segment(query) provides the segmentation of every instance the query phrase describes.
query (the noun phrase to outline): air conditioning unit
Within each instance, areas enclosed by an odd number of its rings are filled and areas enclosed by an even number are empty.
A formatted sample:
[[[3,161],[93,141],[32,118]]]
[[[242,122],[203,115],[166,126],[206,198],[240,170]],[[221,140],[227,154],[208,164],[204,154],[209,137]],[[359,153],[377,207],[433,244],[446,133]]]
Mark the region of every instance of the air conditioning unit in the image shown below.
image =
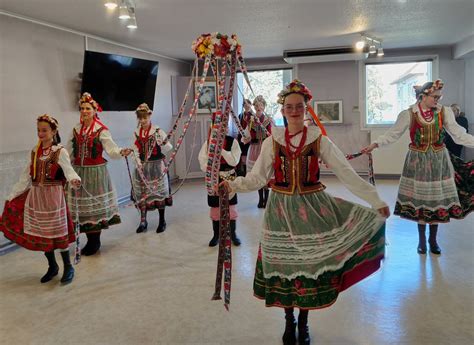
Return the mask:
[[[347,46],[345,47],[317,48],[313,49],[290,50],[286,50],[283,52],[285,61],[290,64],[308,63],[327,62],[337,61],[362,60],[368,58],[368,52],[364,51],[358,51],[353,47]]]

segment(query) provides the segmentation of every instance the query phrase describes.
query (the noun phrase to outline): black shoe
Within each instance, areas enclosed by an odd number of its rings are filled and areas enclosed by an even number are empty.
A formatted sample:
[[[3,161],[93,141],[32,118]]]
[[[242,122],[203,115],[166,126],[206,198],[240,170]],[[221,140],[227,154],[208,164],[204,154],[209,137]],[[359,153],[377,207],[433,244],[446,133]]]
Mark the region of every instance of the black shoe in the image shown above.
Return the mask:
[[[166,225],[167,225],[165,221],[161,222],[160,221],[158,227],[156,231],[157,233],[161,233],[165,231],[166,229]]]
[[[298,344],[301,345],[309,345],[310,343],[310,339],[308,326],[306,325],[305,325],[302,327],[301,328],[299,324],[298,326]]]
[[[258,203],[257,207],[260,208],[265,208],[264,201],[262,200],[261,199]]]
[[[145,222],[141,222],[136,230],[136,233],[139,233],[146,232],[148,224],[146,220]]]
[[[230,220],[231,239],[232,243],[236,246],[240,246],[241,244],[241,242],[239,238],[237,237],[236,232],[236,220]]]
[[[439,255],[441,254],[441,249],[438,245],[437,243],[431,244],[431,243],[429,244],[430,250],[430,251],[432,254]]]
[[[426,254],[427,249],[426,248],[426,244],[425,246],[419,245],[418,245],[417,249],[417,253],[420,254]]]
[[[100,232],[98,233],[94,233],[88,234],[88,242],[81,252],[81,254],[87,256],[91,256],[97,253],[101,246],[100,236],[101,234]],[[90,246],[88,248],[87,244],[88,245]]]
[[[75,271],[71,263],[69,251],[62,251],[61,254],[63,260],[64,266],[64,271],[62,277],[60,281],[63,285],[69,284],[73,280]]]
[[[209,247],[214,247],[218,244],[219,240],[219,221],[212,221],[213,232],[213,236],[209,243]]]
[[[58,275],[59,270],[59,266],[57,265],[55,266],[49,266],[47,271],[46,273],[40,280],[41,283],[45,283],[50,281],[57,275]]]

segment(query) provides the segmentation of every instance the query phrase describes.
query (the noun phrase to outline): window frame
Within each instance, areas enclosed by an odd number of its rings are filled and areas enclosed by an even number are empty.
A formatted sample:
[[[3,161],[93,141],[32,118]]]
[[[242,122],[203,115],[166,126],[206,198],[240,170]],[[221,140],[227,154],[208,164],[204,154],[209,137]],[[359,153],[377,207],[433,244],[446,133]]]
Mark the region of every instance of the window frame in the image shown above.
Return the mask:
[[[439,78],[439,55],[412,55],[410,56],[402,56],[382,58],[371,58],[359,61],[359,102],[360,124],[360,129],[363,131],[369,131],[378,128],[389,128],[393,126],[393,124],[368,124],[366,114],[366,65],[398,63],[405,63],[429,61],[432,61],[432,79],[435,80]]]

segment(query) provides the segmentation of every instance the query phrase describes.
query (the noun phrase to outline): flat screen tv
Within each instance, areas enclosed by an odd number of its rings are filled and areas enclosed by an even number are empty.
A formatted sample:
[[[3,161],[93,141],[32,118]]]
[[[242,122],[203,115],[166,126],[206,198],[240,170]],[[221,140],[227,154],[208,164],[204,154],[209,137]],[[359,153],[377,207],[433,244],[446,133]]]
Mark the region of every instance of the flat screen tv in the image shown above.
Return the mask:
[[[146,102],[152,109],[154,101],[156,82],[158,70],[158,62],[119,55],[102,53],[90,51],[85,51],[81,91],[90,93],[95,100],[100,104],[104,111],[128,111],[135,110],[139,104]]]

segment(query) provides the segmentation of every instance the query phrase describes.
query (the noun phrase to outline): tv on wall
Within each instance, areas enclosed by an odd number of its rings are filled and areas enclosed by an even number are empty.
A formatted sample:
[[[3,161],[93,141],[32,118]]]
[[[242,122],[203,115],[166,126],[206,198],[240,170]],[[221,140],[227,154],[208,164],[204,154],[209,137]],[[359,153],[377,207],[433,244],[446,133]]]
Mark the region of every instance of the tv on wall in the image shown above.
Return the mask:
[[[135,110],[139,104],[146,102],[152,109],[154,101],[156,82],[158,70],[158,62],[119,55],[102,53],[90,51],[85,51],[81,92],[89,92],[96,101],[100,104],[104,111],[128,111]]]

